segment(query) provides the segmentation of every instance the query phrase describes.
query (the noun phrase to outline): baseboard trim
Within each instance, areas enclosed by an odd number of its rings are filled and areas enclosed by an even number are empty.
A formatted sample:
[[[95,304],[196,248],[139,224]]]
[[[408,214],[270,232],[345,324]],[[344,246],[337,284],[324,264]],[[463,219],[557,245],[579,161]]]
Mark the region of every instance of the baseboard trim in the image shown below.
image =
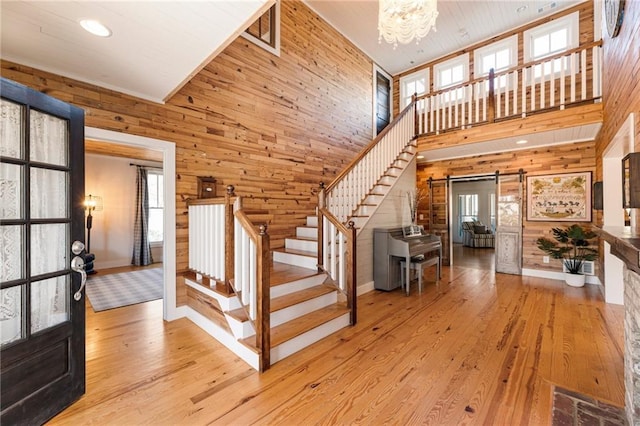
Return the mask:
[[[374,281],[371,281],[357,287],[357,296],[360,296],[374,290]]]
[[[541,278],[551,279],[564,281],[564,274],[563,272],[543,270],[524,268],[523,267],[521,276],[529,276]],[[587,275],[585,282],[586,284],[601,285],[600,279],[596,276]]]

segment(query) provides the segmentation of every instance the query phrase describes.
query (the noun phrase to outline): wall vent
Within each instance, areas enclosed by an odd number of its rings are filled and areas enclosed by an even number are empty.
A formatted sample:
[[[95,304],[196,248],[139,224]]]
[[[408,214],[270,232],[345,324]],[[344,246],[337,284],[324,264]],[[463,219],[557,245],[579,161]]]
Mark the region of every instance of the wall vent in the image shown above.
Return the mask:
[[[594,261],[584,261],[581,267],[581,268],[580,272],[585,275],[594,275],[595,273],[595,265]],[[563,262],[563,272],[568,272],[566,267]]]

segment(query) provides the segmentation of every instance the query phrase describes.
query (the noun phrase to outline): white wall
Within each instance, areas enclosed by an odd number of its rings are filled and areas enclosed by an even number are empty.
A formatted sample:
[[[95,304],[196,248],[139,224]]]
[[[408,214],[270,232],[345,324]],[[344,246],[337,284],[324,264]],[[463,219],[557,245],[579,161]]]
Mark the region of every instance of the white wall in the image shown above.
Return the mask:
[[[389,193],[382,202],[373,216],[358,235],[357,242],[357,282],[358,286],[370,285],[373,289],[373,258],[374,254],[373,245],[373,234],[374,228],[396,226],[411,225],[409,207],[407,197],[407,192],[416,188],[416,159],[414,158],[407,166]]]
[[[94,265],[95,270],[130,265],[132,255],[136,184],[136,168],[129,165],[132,161],[138,164],[153,164],[137,160],[93,154],[85,154],[85,193],[102,197],[103,201],[103,210],[93,213],[93,226],[91,232],[91,252],[97,256]],[[162,245],[158,247],[152,247],[152,255],[155,262],[162,262]]]
[[[452,211],[452,234],[454,243],[463,243],[463,237],[459,228],[458,221],[459,208],[458,203],[458,196],[462,194],[478,194],[478,220],[489,227],[490,223],[490,199],[489,194],[494,193],[496,185],[494,180],[484,180],[482,181],[473,181],[453,182],[452,198],[453,202]]]

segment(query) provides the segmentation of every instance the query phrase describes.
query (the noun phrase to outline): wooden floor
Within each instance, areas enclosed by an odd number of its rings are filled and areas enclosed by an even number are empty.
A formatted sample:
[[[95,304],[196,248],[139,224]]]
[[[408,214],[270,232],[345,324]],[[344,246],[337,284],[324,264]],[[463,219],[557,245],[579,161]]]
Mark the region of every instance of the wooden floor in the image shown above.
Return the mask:
[[[489,271],[495,270],[495,256],[494,258],[495,250],[492,248],[478,248],[466,247],[461,244],[455,243],[453,245],[453,264],[456,266],[478,269]]]
[[[505,275],[464,267],[445,267],[440,285],[428,281],[422,294],[412,290],[410,298],[400,291],[367,293],[358,299],[359,322],[274,365],[267,373],[260,375],[186,319],[163,323],[161,300],[98,313],[87,310],[87,394],[53,420],[51,424],[133,425],[137,424],[176,425],[234,424],[304,425],[319,424],[546,425],[550,422],[552,385],[558,385],[622,407],[623,403],[623,307],[605,305],[597,287],[572,288],[553,280]]]

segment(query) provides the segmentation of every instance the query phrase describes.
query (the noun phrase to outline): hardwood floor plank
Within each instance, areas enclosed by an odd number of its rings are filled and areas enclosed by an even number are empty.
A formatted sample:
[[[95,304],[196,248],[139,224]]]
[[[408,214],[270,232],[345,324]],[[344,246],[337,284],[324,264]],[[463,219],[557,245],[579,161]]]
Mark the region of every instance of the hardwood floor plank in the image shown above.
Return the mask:
[[[359,324],[340,331],[278,363],[262,375],[248,369],[247,365],[186,319],[163,323],[161,301],[157,301],[99,313],[87,312],[87,395],[52,420],[50,424],[234,424],[438,424],[537,425],[550,423],[552,385],[558,385],[621,407],[624,397],[622,341],[623,307],[605,304],[596,286],[570,288],[559,281],[499,274],[470,267],[445,267],[440,283],[427,282],[421,295],[413,291],[409,297],[399,290],[390,292],[374,291],[359,297]]]

